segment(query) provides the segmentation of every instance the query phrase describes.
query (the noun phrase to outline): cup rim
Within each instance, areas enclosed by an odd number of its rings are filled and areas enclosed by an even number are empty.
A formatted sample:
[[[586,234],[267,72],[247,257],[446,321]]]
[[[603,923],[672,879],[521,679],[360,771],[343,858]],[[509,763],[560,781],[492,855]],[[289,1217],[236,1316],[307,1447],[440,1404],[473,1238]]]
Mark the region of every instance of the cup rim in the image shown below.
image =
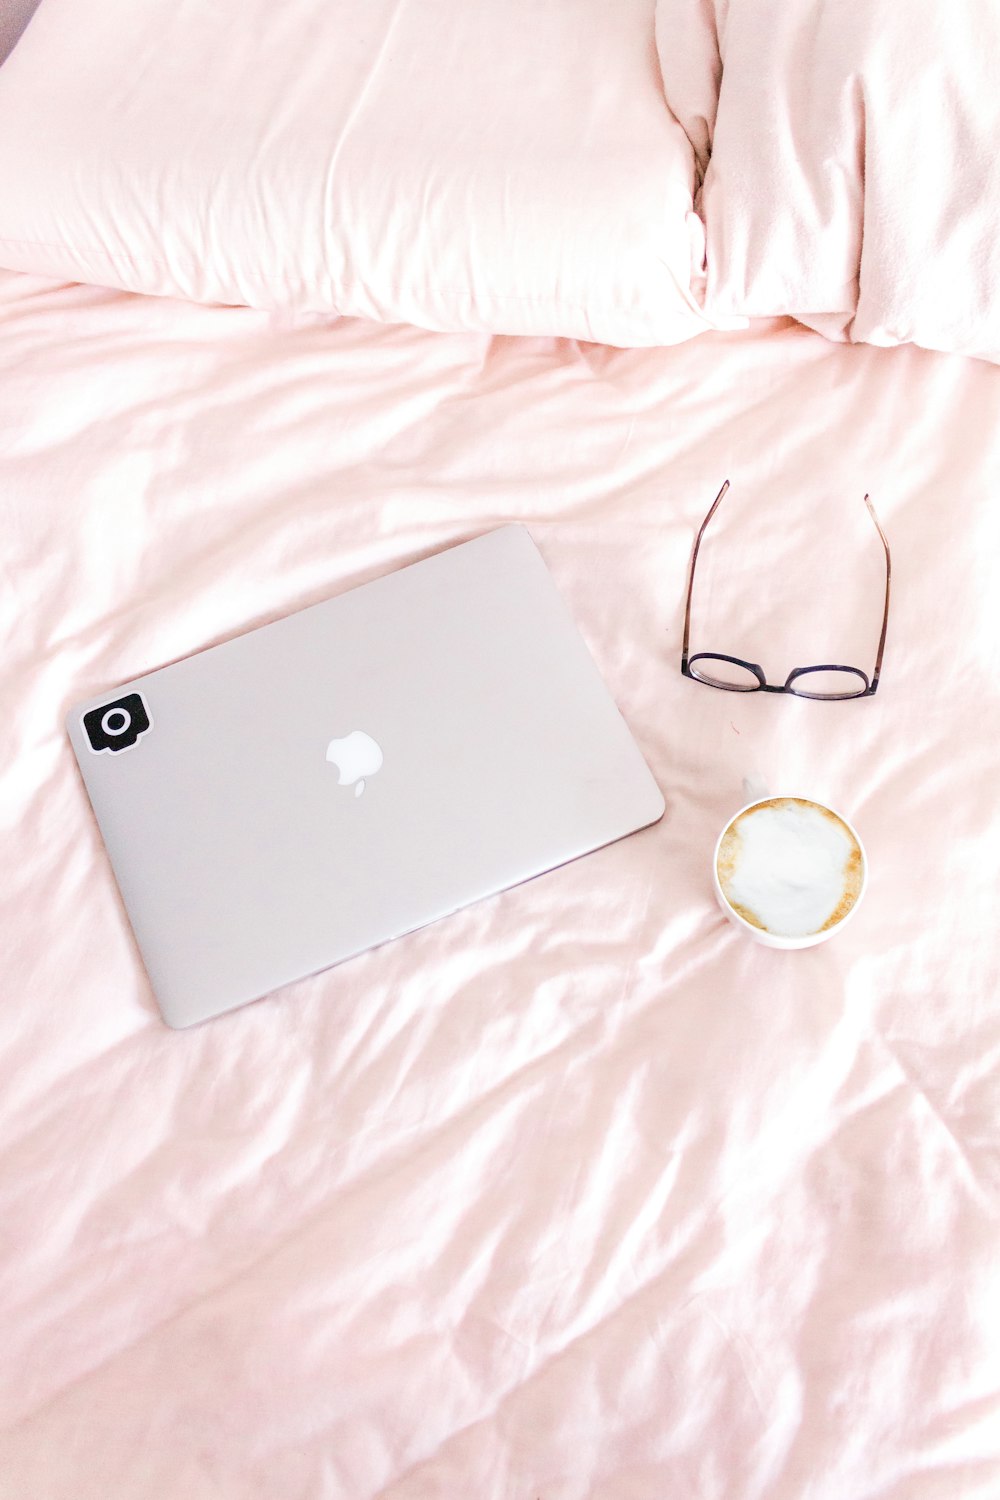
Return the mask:
[[[712,860],[712,876],[716,894],[723,904],[725,914],[736,924],[759,942],[782,948],[806,948],[826,940],[840,931],[852,917],[862,901],[867,889],[869,865],[867,850],[853,822],[836,808],[814,797],[795,792],[782,792],[756,798],[745,804],[731,815],[721,829],[715,844]],[[718,874],[718,854],[724,837],[736,820],[755,807],[786,800],[807,802],[830,813],[843,823],[857,843],[862,859],[862,880],[857,896],[851,907],[835,924],[818,932],[798,936],[773,933],[747,921],[730,903],[721,885]]]

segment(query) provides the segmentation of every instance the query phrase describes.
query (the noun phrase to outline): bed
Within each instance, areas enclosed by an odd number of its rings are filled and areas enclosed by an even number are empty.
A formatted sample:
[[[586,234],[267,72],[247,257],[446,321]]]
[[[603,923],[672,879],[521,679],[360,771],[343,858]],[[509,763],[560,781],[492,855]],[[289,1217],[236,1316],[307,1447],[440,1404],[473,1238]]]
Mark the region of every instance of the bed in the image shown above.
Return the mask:
[[[994,1500],[1000,1489],[997,1075],[1000,1064],[997,777],[1000,707],[997,589],[1000,370],[986,357],[851,341],[850,310],[796,308],[771,317],[690,283],[669,346],[660,327],[630,348],[544,331],[424,326],[287,301],[270,308],[94,284],[48,265],[0,272],[0,473],[4,711],[0,1211],[0,1494],[13,1500],[317,1500]],[[174,1034],[159,1021],[61,725],[80,697],[512,520],[528,525],[668,800],[661,824],[221,1020]],[[855,821],[871,857],[871,887],[851,926],[822,948],[778,954],[746,942],[712,903],[714,836],[744,799],[744,777],[830,801]],[[882,563],[861,498],[870,491],[892,546],[894,591],[882,683],[875,698],[837,705],[713,692],[680,676],[680,639],[693,534],[725,477],[733,489],[706,544],[693,623],[701,644],[781,666],[834,646],[866,668],[877,643]],[[27,71],[32,28],[8,61]],[[695,162],[691,212],[710,189]]]

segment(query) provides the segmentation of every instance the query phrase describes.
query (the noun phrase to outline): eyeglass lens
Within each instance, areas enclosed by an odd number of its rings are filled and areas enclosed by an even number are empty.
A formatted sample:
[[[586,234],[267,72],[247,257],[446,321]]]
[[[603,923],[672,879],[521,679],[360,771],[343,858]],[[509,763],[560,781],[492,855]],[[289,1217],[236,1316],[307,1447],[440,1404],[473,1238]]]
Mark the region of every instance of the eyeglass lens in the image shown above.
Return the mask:
[[[762,685],[760,679],[751,668],[741,663],[724,658],[706,654],[692,658],[689,664],[689,670],[695,678],[705,684],[735,691],[757,691]]]
[[[800,696],[816,698],[836,699],[859,696],[867,692],[868,680],[860,670],[846,667],[823,667],[816,669],[808,669],[796,675],[787,684],[790,691]]]

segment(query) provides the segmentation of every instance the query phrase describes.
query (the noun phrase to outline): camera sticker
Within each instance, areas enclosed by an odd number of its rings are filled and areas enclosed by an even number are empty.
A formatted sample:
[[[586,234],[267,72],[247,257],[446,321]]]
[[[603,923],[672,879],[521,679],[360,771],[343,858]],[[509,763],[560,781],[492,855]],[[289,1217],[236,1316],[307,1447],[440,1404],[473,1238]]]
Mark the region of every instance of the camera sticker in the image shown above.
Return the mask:
[[[151,727],[151,719],[143,697],[138,693],[131,693],[90,710],[82,716],[82,722],[92,753],[115,753],[132,748]]]

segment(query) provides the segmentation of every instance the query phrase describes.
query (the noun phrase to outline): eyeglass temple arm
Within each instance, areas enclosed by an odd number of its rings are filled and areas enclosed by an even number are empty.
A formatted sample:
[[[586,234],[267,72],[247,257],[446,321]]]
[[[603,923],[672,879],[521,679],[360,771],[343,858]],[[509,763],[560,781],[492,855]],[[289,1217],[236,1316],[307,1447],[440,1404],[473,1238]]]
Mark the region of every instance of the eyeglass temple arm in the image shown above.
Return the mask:
[[[700,546],[704,533],[730,485],[728,478],[723,484],[711,507],[700,526],[693,547],[690,565],[685,614],[682,647],[682,668],[687,667],[688,657],[694,574]]]
[[[868,494],[864,494],[864,501],[878,532],[884,548],[886,564],[886,582],[884,610],[875,666],[869,691],[874,692],[879,680],[887,632],[890,598],[891,574],[891,556],[888,541],[878,519]]]

